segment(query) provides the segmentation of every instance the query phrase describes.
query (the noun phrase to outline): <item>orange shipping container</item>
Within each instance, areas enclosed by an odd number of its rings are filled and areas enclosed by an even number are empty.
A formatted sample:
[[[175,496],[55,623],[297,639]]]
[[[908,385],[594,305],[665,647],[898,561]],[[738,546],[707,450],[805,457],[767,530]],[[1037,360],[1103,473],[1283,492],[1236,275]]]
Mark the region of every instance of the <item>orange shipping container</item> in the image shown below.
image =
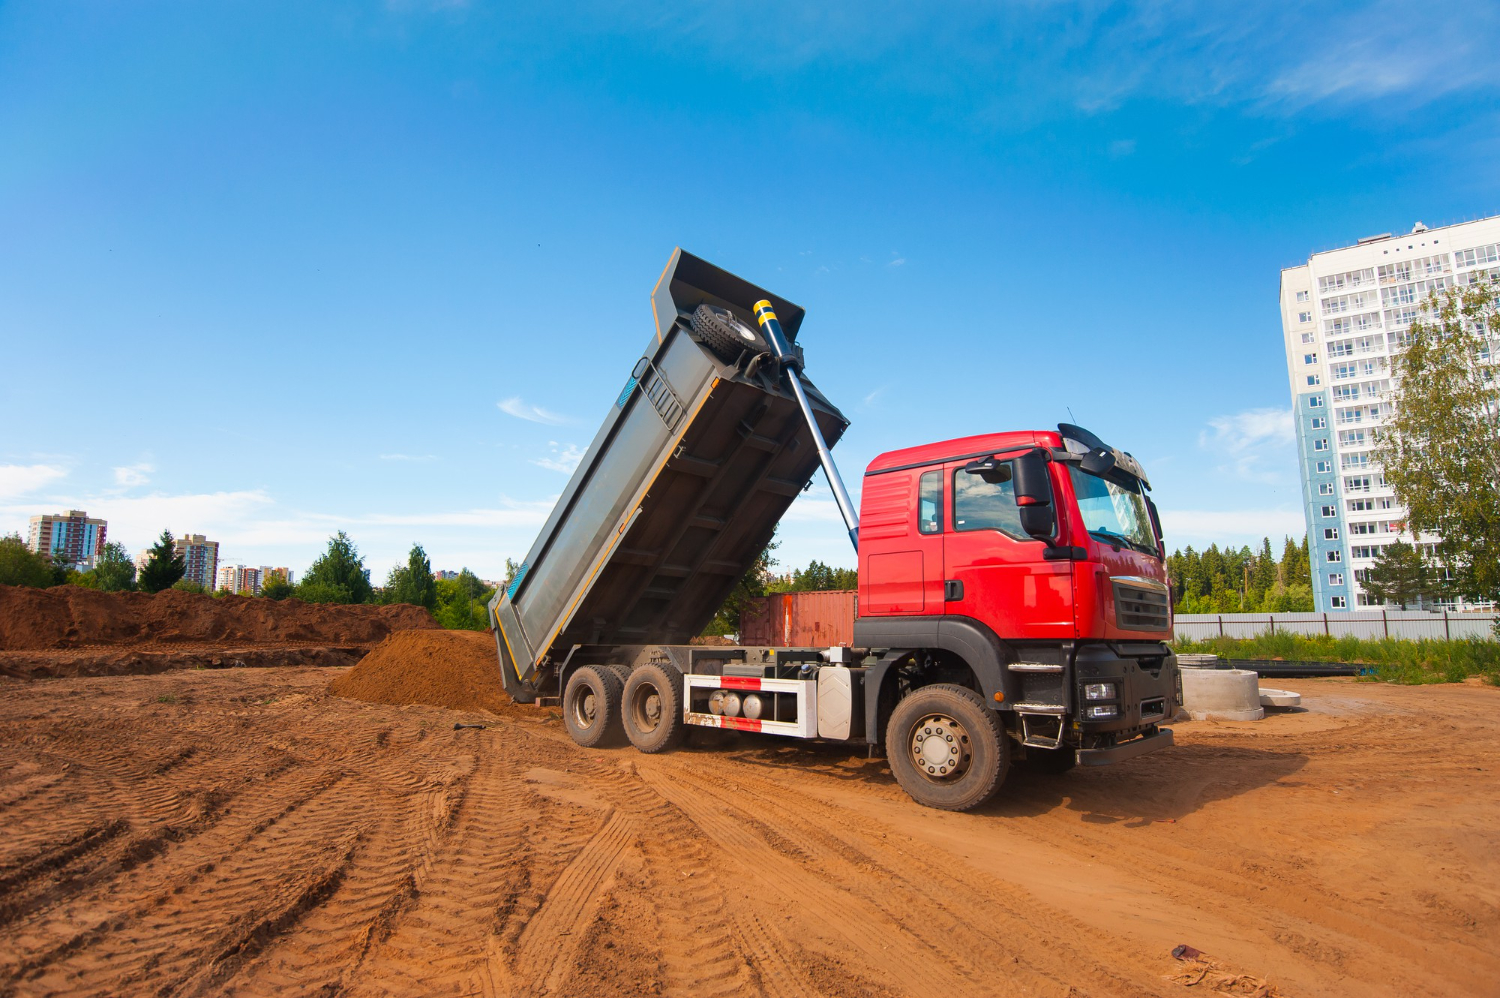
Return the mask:
[[[852,590],[777,593],[750,600],[742,610],[740,642],[752,646],[823,648],[852,644],[853,623],[857,611],[856,592]]]

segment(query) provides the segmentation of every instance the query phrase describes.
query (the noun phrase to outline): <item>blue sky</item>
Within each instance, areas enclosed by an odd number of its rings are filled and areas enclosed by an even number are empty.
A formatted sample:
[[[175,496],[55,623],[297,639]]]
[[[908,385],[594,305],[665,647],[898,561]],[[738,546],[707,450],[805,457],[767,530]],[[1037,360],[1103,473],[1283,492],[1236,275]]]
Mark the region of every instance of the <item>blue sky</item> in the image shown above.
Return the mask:
[[[804,305],[808,373],[853,421],[836,454],[850,484],[880,451],[978,432],[1079,422],[1141,458],[1153,478],[1171,546],[1250,542],[1303,529],[1277,303],[1278,269],[1364,235],[1500,213],[1500,5],[1460,1],[1432,18],[1403,3],[1272,5],[1071,2],[758,4],[614,2],[47,3],[0,4],[0,426],[0,532],[23,531],[29,514],[74,507],[110,520],[110,537],[137,551],[165,527],[221,540],[221,561],[306,567],[335,529],[350,532],[379,580],[416,540],[438,566],[498,576],[507,555],[520,559],[651,331],[648,291],[677,244]],[[822,477],[783,523],[781,561],[854,563]]]

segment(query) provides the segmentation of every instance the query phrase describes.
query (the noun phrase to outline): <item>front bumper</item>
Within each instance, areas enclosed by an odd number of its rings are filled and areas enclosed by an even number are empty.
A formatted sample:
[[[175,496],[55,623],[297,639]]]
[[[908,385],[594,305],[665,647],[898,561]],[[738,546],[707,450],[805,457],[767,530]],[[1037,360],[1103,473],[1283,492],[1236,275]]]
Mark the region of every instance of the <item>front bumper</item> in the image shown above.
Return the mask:
[[[1172,729],[1162,728],[1153,733],[1105,748],[1085,748],[1077,750],[1077,760],[1080,765],[1091,766],[1102,766],[1121,762],[1174,745]]]
[[[1164,645],[1157,643],[1108,642],[1079,646],[1074,658],[1074,680],[1078,685],[1073,695],[1077,698],[1077,731],[1082,745],[1089,748],[1109,749],[1115,741],[1123,741],[1139,734],[1152,734],[1158,724],[1172,720],[1180,704],[1175,655]],[[1083,698],[1082,687],[1099,681],[1116,684],[1117,697],[1104,701],[1088,701]],[[1083,716],[1087,706],[1112,705],[1118,709],[1116,715],[1108,719],[1090,720]]]

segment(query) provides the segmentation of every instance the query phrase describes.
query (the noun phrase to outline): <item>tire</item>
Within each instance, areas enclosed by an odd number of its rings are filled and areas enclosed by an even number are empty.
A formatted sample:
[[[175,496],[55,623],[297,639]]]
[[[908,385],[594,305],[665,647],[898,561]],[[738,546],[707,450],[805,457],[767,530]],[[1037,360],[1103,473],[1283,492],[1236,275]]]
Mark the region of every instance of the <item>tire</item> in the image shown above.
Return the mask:
[[[1009,748],[997,715],[971,690],[952,684],[938,684],[917,689],[898,703],[888,722],[885,744],[892,772],[903,789],[919,804],[942,810],[965,811],[978,807],[993,797],[1008,774]]]
[[[735,361],[745,349],[754,354],[769,352],[770,347],[758,329],[750,327],[728,310],[704,303],[697,307],[691,317],[692,328],[699,339],[725,361]]]
[[[623,683],[615,672],[605,667],[586,666],[578,669],[569,677],[562,700],[562,713],[564,724],[569,734],[578,745],[589,748],[601,747],[619,742],[620,722]]]
[[[1054,749],[1028,748],[1024,764],[1025,768],[1039,774],[1060,775],[1072,770],[1077,765],[1077,754],[1076,749],[1069,747]]]
[[[651,754],[669,751],[679,746],[685,737],[686,727],[683,717],[683,676],[677,668],[667,663],[651,663],[634,668],[624,688],[621,716],[627,738],[641,752]]]

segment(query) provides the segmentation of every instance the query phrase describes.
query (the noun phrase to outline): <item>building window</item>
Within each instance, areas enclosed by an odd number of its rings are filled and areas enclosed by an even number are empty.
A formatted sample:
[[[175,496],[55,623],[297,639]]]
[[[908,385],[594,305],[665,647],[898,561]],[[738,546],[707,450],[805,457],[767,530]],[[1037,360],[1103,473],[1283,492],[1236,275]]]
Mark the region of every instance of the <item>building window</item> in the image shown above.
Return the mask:
[[[1324,538],[1327,540],[1333,540],[1338,539],[1339,533],[1338,528],[1334,527],[1324,528]]]
[[[1328,562],[1333,563],[1341,562],[1342,558],[1341,551],[1337,549],[1327,551],[1326,558]]]
[[[1316,451],[1325,451],[1329,449],[1329,443],[1327,438],[1319,438],[1314,440],[1313,445],[1313,449]]]
[[[1318,461],[1316,467],[1316,471],[1319,473],[1328,473],[1332,471],[1331,461]]]
[[[1325,404],[1322,395],[1318,395],[1308,399],[1308,406],[1311,408],[1316,408],[1321,407]]]
[[[1345,596],[1332,596],[1330,600],[1330,606],[1334,609],[1345,609],[1347,605]]]
[[[1306,380],[1308,386],[1315,386],[1320,385],[1320,376],[1315,374],[1316,375],[1309,375]]]
[[[1309,353],[1304,355],[1304,364],[1317,364],[1317,353]]]
[[[1321,515],[1324,517],[1333,517],[1337,515],[1336,507],[1329,505],[1325,505],[1321,507]]]
[[[1305,344],[1310,344],[1315,342],[1316,338],[1314,333],[1308,332],[1301,333],[1301,342]]]
[[[1308,311],[1299,312],[1299,323],[1308,323],[1312,321],[1312,314]]]
[[[935,534],[943,532],[942,471],[931,471],[921,475],[920,482],[919,517],[919,531],[923,534]]]
[[[1328,578],[1330,586],[1344,586],[1344,578],[1342,573],[1329,573]]]
[[[1304,302],[1309,300],[1310,292],[1305,290],[1296,292],[1296,300],[1299,302]]]
[[[1318,417],[1313,417],[1311,421],[1311,428],[1315,430],[1325,428],[1327,424],[1326,422],[1326,418],[1320,416]]]
[[[1319,484],[1319,495],[1334,495],[1334,485],[1330,482],[1324,482]]]

